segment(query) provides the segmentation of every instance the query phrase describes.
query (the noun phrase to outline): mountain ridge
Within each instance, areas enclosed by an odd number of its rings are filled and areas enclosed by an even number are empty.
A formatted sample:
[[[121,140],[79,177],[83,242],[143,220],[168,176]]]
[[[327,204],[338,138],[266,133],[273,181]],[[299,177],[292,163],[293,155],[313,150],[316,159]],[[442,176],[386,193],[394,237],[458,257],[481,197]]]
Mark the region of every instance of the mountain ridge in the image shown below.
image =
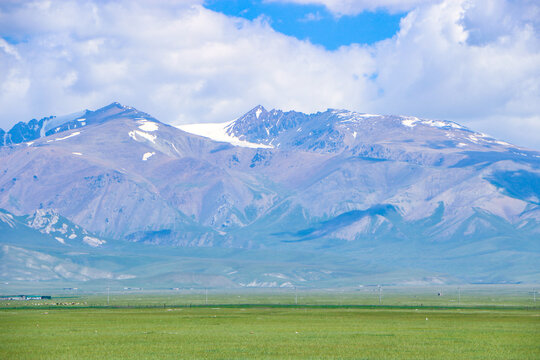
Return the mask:
[[[88,110],[88,109],[71,114],[58,117],[54,116],[45,117],[39,120],[33,119],[27,123],[23,122],[19,122],[13,126],[10,130],[6,131],[0,128],[0,146],[4,146],[15,145],[34,140],[69,130],[83,127],[89,124],[95,124],[110,120],[120,116],[137,116],[150,118],[154,121],[159,122],[148,114],[139,111],[129,106],[124,106],[117,102],[114,102],[95,111]]]
[[[539,251],[540,213],[538,186],[540,175],[540,153],[497,140],[454,123],[403,116],[386,116],[331,109],[313,114],[269,110],[259,105],[234,121],[193,127],[185,126],[173,127],[133,108],[115,103],[86,114],[84,126],[80,116],[56,127],[58,131],[0,152],[0,207],[18,216],[33,214],[37,209],[52,210],[77,225],[115,244],[143,244],[184,248],[233,249],[240,251],[296,251],[307,254],[325,254],[334,259],[348,257],[346,271],[358,271],[353,264],[371,263],[368,259],[377,248],[377,264],[390,264],[386,272],[413,267],[424,273],[467,281],[515,281],[538,276],[533,262]],[[258,278],[246,278],[244,273],[236,284],[269,283]],[[506,252],[514,252],[515,256],[502,256]],[[407,250],[396,253],[396,246]],[[501,263],[494,268],[493,259]]]

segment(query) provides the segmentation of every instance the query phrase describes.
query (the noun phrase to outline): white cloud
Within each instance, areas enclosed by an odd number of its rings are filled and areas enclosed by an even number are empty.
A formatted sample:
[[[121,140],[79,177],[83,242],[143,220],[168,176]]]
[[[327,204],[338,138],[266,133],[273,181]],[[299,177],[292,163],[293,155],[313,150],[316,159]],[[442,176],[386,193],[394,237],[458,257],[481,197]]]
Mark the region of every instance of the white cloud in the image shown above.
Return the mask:
[[[320,12],[316,11],[318,12],[313,12],[307,13],[304,17],[299,19],[298,21],[303,22],[319,21],[323,19],[323,17]]]
[[[315,111],[338,107],[367,112],[396,113],[455,120],[511,142],[540,148],[540,60],[537,7],[533,1],[492,1],[487,10],[483,2],[449,0],[445,2],[407,2],[387,1],[385,6],[404,6],[411,10],[402,21],[400,32],[391,39],[369,46],[350,45],[333,51],[275,32],[263,18],[252,21],[228,17],[200,7],[200,1],[164,2],[122,0],[107,2],[97,1],[38,1],[22,4],[14,1],[0,6],[0,34],[11,41],[0,40],[0,83],[0,126],[5,128],[19,121],[46,115],[68,113],[85,108],[96,108],[115,101],[134,106],[170,123],[223,122],[240,115],[258,103],[271,107],[304,111]],[[337,2],[361,9],[369,2]]]
[[[168,122],[222,121],[235,117],[261,101],[266,105],[310,111],[321,105],[348,106],[348,97],[363,98],[367,85],[362,77],[373,69],[373,61],[366,50],[357,47],[345,48],[336,53],[327,52],[323,48],[274,32],[264,20],[250,21],[229,18],[198,6],[162,7],[143,6],[126,0],[125,2],[82,4],[78,9],[75,2],[60,2],[50,6],[14,8],[13,13],[0,15],[2,33],[24,34],[28,41],[15,45],[22,54],[22,60],[8,65],[32,81],[27,95],[10,104],[2,104],[4,121],[14,117],[20,120],[38,115],[76,111],[81,108],[100,106],[111,101],[117,101],[138,107]],[[66,18],[62,24],[55,22],[57,16]],[[358,73],[358,80],[342,78],[350,78]]]
[[[446,118],[467,124],[474,122],[479,129],[505,139],[540,148],[540,136],[519,135],[517,131],[505,132],[503,128],[518,128],[526,126],[540,135],[540,124],[529,121],[540,113],[540,43],[537,33],[529,22],[519,18],[506,19],[505,29],[495,36],[490,30],[501,16],[495,16],[489,21],[477,22],[473,20],[484,8],[467,1],[448,1],[440,4],[417,8],[402,20],[400,33],[394,38],[377,44],[375,54],[378,70],[377,84],[384,92],[373,104],[377,110],[387,109],[391,112],[407,113],[427,117]],[[501,7],[491,11],[503,13],[509,4],[500,1]],[[478,32],[473,40],[470,35],[471,28]]]
[[[10,55],[14,57],[15,59],[20,60],[20,56],[15,48],[2,38],[0,38],[0,49],[4,51],[7,55]]]
[[[392,12],[398,12],[409,11],[418,6],[434,3],[441,0],[264,0],[268,2],[295,3],[304,5],[313,4],[325,6],[329,11],[338,16],[347,15],[355,15],[365,11],[371,11],[384,10]]]

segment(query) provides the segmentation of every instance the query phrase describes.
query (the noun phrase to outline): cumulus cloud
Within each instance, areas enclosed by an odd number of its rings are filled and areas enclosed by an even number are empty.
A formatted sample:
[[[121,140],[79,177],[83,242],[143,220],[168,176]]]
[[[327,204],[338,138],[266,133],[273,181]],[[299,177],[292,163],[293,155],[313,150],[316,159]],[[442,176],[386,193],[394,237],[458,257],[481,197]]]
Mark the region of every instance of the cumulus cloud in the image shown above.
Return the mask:
[[[14,1],[0,4],[0,126],[8,127],[19,121],[34,117],[73,112],[85,108],[96,108],[116,100],[150,113],[165,122],[175,123],[227,121],[261,102],[264,106],[311,112],[333,107],[369,112],[406,114],[454,120],[515,143],[540,148],[540,46],[538,36],[538,6],[532,1],[493,0],[486,9],[485,2],[448,0],[443,2],[381,1],[386,7],[397,10],[399,5],[410,12],[401,20],[400,30],[394,37],[370,46],[354,45],[342,47],[334,51],[276,32],[263,17],[252,21],[229,17],[204,8],[201,1],[69,1],[55,2],[39,1],[21,3]],[[351,5],[349,12],[369,10],[368,1],[328,2],[328,7],[341,3]]]
[[[503,138],[510,136],[518,143],[526,143],[540,149],[540,122],[533,121],[540,113],[540,43],[535,25],[525,17],[508,17],[511,13],[529,6],[532,14],[539,9],[529,1],[508,3],[502,1],[490,2],[492,16],[486,19],[484,2],[475,3],[467,1],[447,1],[435,5],[420,7],[410,12],[401,22],[401,29],[395,38],[375,45],[375,55],[378,71],[377,84],[384,92],[374,103],[377,109],[387,108],[391,112],[413,113],[421,116],[452,119],[470,125]]]
[[[74,111],[82,107],[96,107],[113,100],[137,106],[168,122],[216,121],[233,118],[257,103],[309,111],[321,105],[348,106],[350,97],[363,98],[367,85],[362,78],[373,69],[373,60],[365,49],[357,47],[344,48],[337,52],[328,52],[322,48],[275,32],[263,19],[256,20],[232,19],[195,4],[151,6],[125,0],[107,3],[56,2],[10,9],[11,13],[4,12],[0,18],[2,32],[12,38],[20,37],[26,40],[12,46],[24,55],[18,60],[4,53],[1,59],[4,68],[12,69],[11,82],[31,81],[24,95],[19,93],[19,102],[1,102],[4,118],[8,115],[19,118],[42,114]],[[1,81],[8,82],[7,73]]]
[[[264,0],[269,2],[292,3],[306,5],[321,5],[326,7],[329,11],[338,16],[347,15],[355,15],[365,11],[373,11],[384,10],[392,12],[398,12],[409,11],[418,6],[433,3],[439,0]]]

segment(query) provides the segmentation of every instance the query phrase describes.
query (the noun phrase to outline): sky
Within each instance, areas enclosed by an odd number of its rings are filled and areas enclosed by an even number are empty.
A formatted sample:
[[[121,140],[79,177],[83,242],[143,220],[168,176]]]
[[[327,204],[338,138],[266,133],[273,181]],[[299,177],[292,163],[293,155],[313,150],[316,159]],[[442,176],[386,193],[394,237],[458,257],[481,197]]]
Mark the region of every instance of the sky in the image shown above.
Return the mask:
[[[224,122],[236,118],[260,103],[268,109],[296,110],[310,113],[337,107],[367,113],[410,115],[435,119],[451,120],[505,141],[540,150],[540,4],[535,0],[155,0],[97,0],[31,1],[1,0],[0,5],[0,127],[6,129],[18,122],[51,115],[64,115],[84,109],[96,109],[115,101],[138,108],[166,123]]]

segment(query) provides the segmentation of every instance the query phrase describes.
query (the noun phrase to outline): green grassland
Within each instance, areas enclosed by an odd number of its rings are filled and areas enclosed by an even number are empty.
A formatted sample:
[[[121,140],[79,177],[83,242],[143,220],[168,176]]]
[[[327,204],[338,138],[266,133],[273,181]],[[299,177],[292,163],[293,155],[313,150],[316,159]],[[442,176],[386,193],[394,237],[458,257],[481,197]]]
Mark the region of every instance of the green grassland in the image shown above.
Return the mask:
[[[445,288],[441,297],[434,288],[413,289],[397,288],[383,290],[381,306],[377,289],[364,289],[360,291],[300,291],[288,290],[219,292],[215,290],[206,291],[201,289],[163,292],[111,291],[107,306],[107,294],[76,294],[66,291],[50,300],[0,302],[0,359],[257,359],[318,358],[341,359],[540,359],[540,308],[536,307],[527,286],[462,288],[459,302],[455,288]]]
[[[276,288],[258,289],[254,288],[238,289],[188,289],[168,290],[144,289],[138,290],[109,287],[109,305],[125,307],[212,305],[232,305],[245,304],[268,305],[299,305],[338,306],[345,305],[366,306],[379,305],[421,307],[433,306],[442,307],[535,307],[540,305],[539,285],[473,285],[451,286],[423,286],[419,287],[403,286],[385,286],[380,288],[373,286],[351,289],[298,289]],[[90,290],[81,288],[67,290],[35,286],[29,289],[18,288],[10,284],[11,288],[4,286],[0,289],[4,295],[26,294],[53,295],[52,300],[24,301],[0,301],[0,308],[47,306],[67,306],[74,307],[107,306],[107,286]],[[536,301],[532,291],[536,292]]]
[[[540,311],[533,310],[421,309],[388,309],[273,307],[237,307],[132,308],[10,309],[0,310],[0,359],[207,359],[301,358],[310,359],[323,358],[348,359],[540,359]]]

